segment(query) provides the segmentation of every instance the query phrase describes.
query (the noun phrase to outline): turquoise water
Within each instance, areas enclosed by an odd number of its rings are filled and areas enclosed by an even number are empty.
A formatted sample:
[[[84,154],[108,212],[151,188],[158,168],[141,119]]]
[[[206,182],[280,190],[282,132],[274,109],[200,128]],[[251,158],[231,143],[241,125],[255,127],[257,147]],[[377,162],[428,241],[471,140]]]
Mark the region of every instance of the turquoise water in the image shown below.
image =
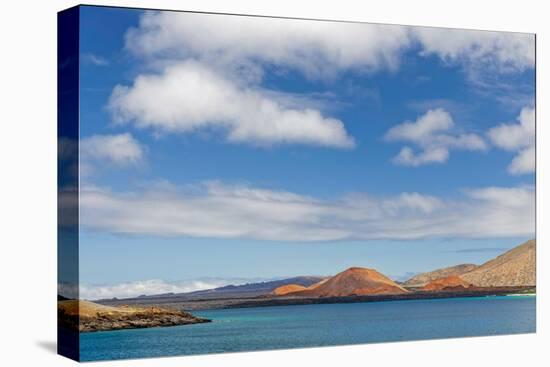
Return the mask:
[[[535,332],[535,297],[506,297],[463,298],[365,303],[309,305],[247,308],[193,312],[197,315],[213,319],[211,323],[161,328],[137,329],[81,334],[81,360],[85,361],[199,354],[310,347],[412,340],[528,333]]]

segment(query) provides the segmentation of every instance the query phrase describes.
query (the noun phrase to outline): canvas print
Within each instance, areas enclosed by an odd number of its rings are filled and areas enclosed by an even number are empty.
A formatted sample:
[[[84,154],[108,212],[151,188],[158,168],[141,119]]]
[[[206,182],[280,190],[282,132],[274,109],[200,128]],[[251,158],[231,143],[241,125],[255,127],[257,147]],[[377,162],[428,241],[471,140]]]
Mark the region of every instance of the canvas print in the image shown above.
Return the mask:
[[[59,12],[58,44],[59,222],[58,346],[60,354],[83,361],[189,355],[527,333],[536,331],[535,134],[535,35],[522,33],[108,7],[80,6]]]

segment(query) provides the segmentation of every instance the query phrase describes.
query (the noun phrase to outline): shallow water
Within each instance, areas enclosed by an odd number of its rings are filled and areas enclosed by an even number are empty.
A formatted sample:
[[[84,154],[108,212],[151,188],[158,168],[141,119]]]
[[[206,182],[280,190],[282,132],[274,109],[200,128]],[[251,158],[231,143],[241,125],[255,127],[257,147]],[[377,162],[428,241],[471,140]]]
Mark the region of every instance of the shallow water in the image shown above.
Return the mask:
[[[361,303],[302,305],[197,311],[193,314],[213,319],[212,323],[179,326],[173,327],[124,330],[81,334],[81,360],[85,361],[199,354],[308,347],[458,337],[530,333],[535,332],[535,320],[536,298],[527,296],[503,297],[462,298]]]

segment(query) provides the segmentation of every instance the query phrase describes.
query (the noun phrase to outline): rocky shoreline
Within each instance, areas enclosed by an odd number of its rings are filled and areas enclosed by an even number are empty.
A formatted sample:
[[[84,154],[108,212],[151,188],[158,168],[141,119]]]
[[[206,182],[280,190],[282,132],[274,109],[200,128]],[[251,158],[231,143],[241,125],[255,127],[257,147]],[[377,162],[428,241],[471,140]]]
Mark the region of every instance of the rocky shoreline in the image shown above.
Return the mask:
[[[124,305],[116,307],[102,305],[86,301],[69,300],[58,302],[58,319],[61,327],[63,327],[81,332],[110,331],[115,330],[156,327],[163,327],[192,324],[210,322],[211,320],[198,317],[186,312],[169,308],[161,308],[154,306],[145,307]]]

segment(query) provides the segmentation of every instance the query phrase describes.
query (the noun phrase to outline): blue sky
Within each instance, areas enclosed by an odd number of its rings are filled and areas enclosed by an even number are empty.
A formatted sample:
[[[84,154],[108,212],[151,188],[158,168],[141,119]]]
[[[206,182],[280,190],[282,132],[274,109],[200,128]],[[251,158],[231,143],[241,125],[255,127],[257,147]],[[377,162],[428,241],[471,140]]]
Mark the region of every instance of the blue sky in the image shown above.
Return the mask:
[[[90,295],[130,294],[138,282],[154,279],[180,286],[196,279],[215,278],[217,282],[309,274],[333,274],[349,266],[370,266],[394,277],[465,262],[480,263],[534,236],[534,39],[532,35],[325,22],[319,22],[85,7],[81,11],[81,207],[80,273]],[[114,284],[125,284],[128,290],[108,288]]]

